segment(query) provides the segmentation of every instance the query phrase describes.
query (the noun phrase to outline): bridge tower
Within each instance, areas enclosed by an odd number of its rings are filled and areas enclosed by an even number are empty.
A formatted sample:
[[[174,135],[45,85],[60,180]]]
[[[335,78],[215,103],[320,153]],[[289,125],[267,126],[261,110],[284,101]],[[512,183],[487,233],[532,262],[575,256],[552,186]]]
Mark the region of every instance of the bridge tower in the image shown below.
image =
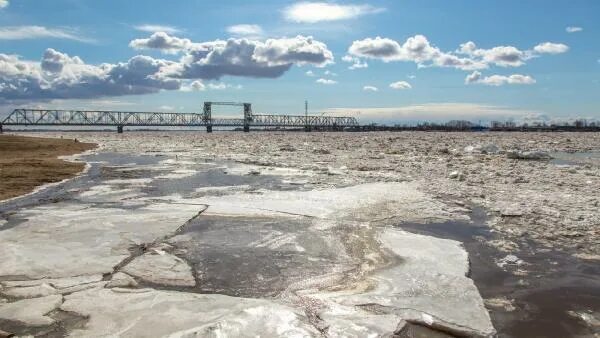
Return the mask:
[[[207,133],[212,133],[212,116],[211,118],[212,103],[210,102],[204,102],[203,113],[202,119],[206,126],[206,129]]]
[[[249,132],[250,128],[250,122],[251,124],[253,118],[252,115],[251,104],[249,103],[243,103],[244,115],[244,121],[243,128],[244,132]]]

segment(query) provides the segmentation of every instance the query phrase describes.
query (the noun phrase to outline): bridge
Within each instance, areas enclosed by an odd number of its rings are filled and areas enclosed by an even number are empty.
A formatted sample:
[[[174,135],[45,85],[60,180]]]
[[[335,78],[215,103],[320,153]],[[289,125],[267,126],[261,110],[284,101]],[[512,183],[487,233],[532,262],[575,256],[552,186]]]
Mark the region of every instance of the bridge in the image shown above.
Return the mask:
[[[248,133],[251,127],[303,128],[307,131],[314,130],[343,130],[358,126],[357,120],[353,117],[337,117],[318,115],[298,115],[252,114],[251,103],[223,102],[204,102],[203,113],[134,112],[93,110],[63,110],[41,109],[16,109],[0,123],[0,133],[3,126],[116,126],[118,133],[123,133],[123,127],[129,126],[138,127],[206,127],[207,132],[212,132],[212,127],[232,127],[241,128]],[[243,107],[243,118],[212,117],[212,109],[214,105],[223,106],[238,106]]]

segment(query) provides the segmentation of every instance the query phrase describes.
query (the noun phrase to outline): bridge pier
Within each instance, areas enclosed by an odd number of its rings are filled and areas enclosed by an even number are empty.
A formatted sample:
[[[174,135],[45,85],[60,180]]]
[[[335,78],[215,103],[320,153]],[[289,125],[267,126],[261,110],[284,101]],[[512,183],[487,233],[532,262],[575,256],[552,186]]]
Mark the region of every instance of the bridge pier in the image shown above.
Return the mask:
[[[207,125],[206,128],[207,133],[212,133],[212,125]]]
[[[0,134],[4,133],[3,132],[3,126],[4,125],[0,124]]]
[[[248,133],[250,130],[250,126],[248,125],[244,125],[243,130],[244,132]]]
[[[118,127],[117,125],[117,133],[121,134],[122,132],[123,134],[123,126],[119,125]]]

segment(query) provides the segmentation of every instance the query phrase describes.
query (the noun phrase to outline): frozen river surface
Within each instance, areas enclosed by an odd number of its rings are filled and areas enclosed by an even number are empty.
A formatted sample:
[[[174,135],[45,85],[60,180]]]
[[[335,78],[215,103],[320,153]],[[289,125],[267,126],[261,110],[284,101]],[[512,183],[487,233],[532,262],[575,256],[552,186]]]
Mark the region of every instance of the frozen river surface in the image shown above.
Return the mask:
[[[495,332],[482,299],[469,274],[469,257],[460,242],[406,232],[393,225],[407,221],[413,224],[452,221],[469,221],[467,208],[447,204],[423,192],[417,184],[399,181],[359,183],[346,181],[344,167],[318,171],[308,168],[290,168],[274,165],[253,165],[204,155],[202,151],[178,151],[158,146],[151,152],[110,152],[103,149],[79,158],[89,163],[89,170],[81,177],[26,197],[0,205],[0,295],[0,327],[4,331],[45,336],[165,336],[360,337],[398,334],[402,336],[460,336],[491,337]]]

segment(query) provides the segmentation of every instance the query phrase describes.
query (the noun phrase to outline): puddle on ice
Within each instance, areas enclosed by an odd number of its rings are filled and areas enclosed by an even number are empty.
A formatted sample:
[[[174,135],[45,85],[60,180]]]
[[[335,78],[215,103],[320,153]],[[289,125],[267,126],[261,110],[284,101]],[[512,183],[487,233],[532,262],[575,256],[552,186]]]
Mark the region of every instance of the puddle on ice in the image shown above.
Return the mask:
[[[592,336],[599,333],[568,313],[568,311],[600,310],[600,266],[591,262],[578,259],[566,253],[543,250],[531,244],[513,253],[528,264],[524,267],[526,275],[513,274],[509,268],[507,272],[494,263],[508,254],[500,251],[485,243],[495,237],[485,225],[485,212],[482,208],[474,207],[471,216],[471,222],[454,222],[423,224],[401,224],[397,226],[408,231],[443,238],[453,239],[462,242],[469,254],[470,268],[470,275],[484,299],[508,299],[515,308],[510,311],[497,307],[488,306],[493,323],[500,337],[557,337]]]
[[[554,152],[549,154],[553,157],[549,162],[556,165],[564,165],[568,166],[573,165],[579,165],[588,163],[592,162],[596,162],[600,161],[600,151],[595,151],[593,152]]]
[[[170,239],[169,243],[177,248],[174,252],[185,259],[193,266],[198,282],[196,288],[198,292],[209,293],[220,293],[233,296],[252,297],[272,297],[281,293],[291,284],[315,276],[323,275],[323,271],[329,271],[349,262],[342,253],[344,249],[332,244],[332,236],[320,231],[320,237],[310,233],[311,223],[301,218],[280,218],[201,216],[189,223],[181,233]]]

